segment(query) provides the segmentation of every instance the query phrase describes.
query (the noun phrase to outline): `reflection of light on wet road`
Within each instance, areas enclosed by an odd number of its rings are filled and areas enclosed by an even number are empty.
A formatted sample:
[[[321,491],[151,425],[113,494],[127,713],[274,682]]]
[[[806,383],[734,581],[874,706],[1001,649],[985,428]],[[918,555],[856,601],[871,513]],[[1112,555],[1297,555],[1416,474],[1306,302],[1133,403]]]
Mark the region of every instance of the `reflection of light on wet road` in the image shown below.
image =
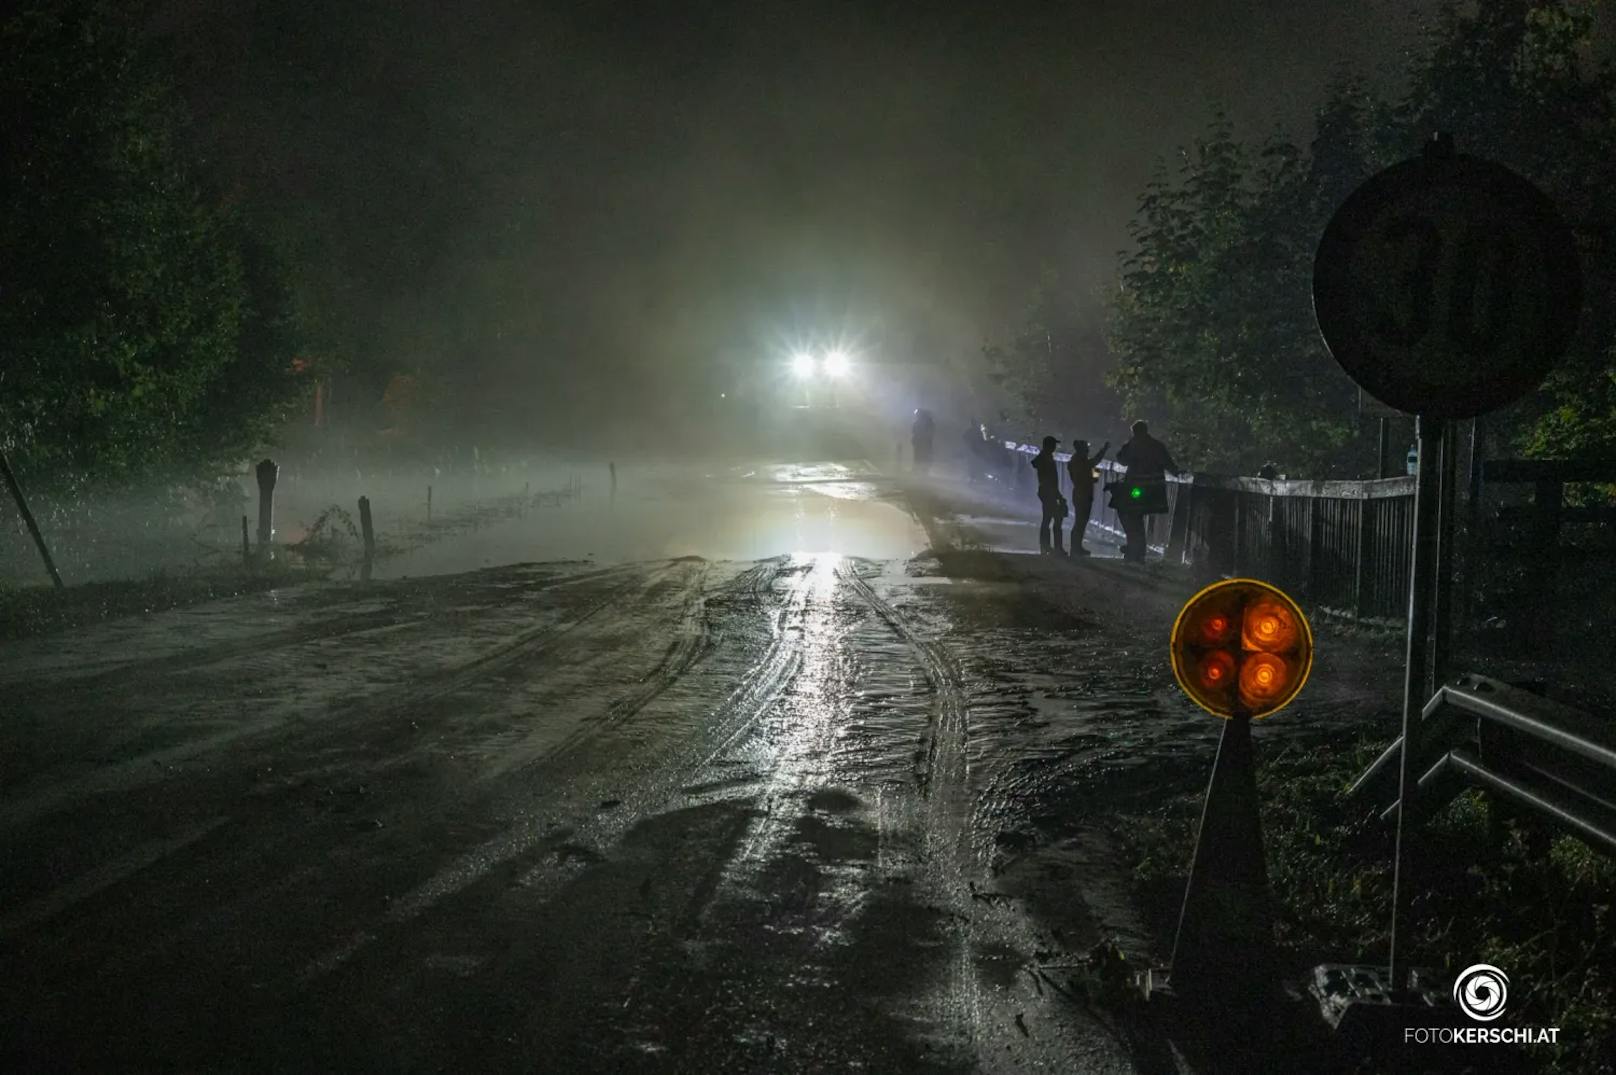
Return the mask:
[[[781,629],[796,637],[787,640],[798,652],[800,664],[789,691],[776,708],[761,735],[749,744],[749,762],[768,774],[762,796],[769,810],[745,842],[738,862],[743,865],[759,857],[782,830],[783,823],[801,812],[784,800],[802,795],[804,786],[817,775],[850,702],[843,681],[842,639],[848,628],[836,620],[835,599],[842,555],[832,552],[794,554],[788,568],[803,572],[803,584],[793,592],[794,601],[780,621]]]

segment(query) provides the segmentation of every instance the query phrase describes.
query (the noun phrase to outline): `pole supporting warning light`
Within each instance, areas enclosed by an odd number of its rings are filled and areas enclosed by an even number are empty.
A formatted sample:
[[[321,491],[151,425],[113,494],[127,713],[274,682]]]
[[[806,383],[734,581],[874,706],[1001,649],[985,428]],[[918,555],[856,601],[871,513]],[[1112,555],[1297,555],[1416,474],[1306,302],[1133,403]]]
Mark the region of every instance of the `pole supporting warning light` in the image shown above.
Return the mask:
[[[1183,607],[1173,627],[1170,646],[1173,671],[1178,684],[1193,701],[1214,715],[1228,720],[1238,713],[1259,720],[1284,707],[1297,696],[1311,671],[1314,647],[1310,626],[1297,603],[1274,586],[1255,579],[1222,580],[1200,591]]]
[[[1147,996],[1161,994],[1223,1012],[1263,1002],[1280,994],[1280,964],[1273,951],[1266,864],[1263,852],[1251,725],[1292,701],[1303,687],[1313,663],[1313,638],[1299,605],[1277,588],[1255,579],[1237,578],[1210,585],[1186,602],[1173,626],[1170,648],[1174,678],[1194,702],[1225,721],[1205,798],[1168,975],[1148,971],[1141,982]]]

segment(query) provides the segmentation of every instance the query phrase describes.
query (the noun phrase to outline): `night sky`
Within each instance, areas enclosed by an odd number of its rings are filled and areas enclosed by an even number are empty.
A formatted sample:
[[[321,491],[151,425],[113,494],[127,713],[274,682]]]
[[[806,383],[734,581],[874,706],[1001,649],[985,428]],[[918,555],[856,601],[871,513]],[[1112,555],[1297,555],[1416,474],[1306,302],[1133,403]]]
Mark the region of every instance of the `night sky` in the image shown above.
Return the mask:
[[[565,381],[599,369],[674,370],[709,357],[750,355],[776,343],[831,334],[883,342],[892,353],[964,355],[1005,334],[1044,264],[1061,269],[1099,322],[1100,299],[1137,197],[1154,163],[1197,135],[1219,102],[1251,138],[1284,123],[1305,143],[1310,112],[1333,73],[1348,67],[1394,85],[1426,5],[1387,0],[1258,3],[1224,0],[969,5],[958,9],[887,3],[472,4],[345,2],[316,9],[286,0],[233,3],[177,0],[157,25],[180,52],[186,91],[225,171],[318,243],[329,294],[374,313],[374,343],[407,362],[446,363]]]

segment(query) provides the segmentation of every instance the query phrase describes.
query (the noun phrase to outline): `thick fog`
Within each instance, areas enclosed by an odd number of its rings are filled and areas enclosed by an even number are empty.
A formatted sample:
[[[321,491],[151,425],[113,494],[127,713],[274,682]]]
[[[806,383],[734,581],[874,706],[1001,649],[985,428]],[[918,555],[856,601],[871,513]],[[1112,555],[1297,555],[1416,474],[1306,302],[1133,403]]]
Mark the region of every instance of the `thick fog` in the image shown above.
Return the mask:
[[[1225,107],[1247,131],[1303,123],[1336,68],[1388,72],[1416,30],[1417,9],[1377,1],[1373,13],[1316,0],[1268,11],[1246,3],[1029,5],[928,13],[899,4],[589,5],[354,3],[318,11],[282,0],[176,0],[157,9],[151,40],[172,56],[209,168],[289,261],[323,392],[266,451],[283,462],[276,538],[295,544],[321,519],[339,547],[359,495],[371,497],[387,543],[424,543],[426,486],[433,486],[436,534],[469,505],[568,487],[599,494],[609,461],[639,475],[681,459],[698,475],[776,459],[860,459],[882,468],[901,458],[914,407],[936,411],[948,451],[968,420],[993,419],[1000,405],[977,371],[981,347],[1015,331],[1036,282],[1054,272],[1078,305],[1088,364],[1071,375],[1091,387],[1064,434],[1119,439],[1122,416],[1103,385],[1103,296],[1136,199],[1153,164],[1201,131],[1213,107]],[[257,497],[245,458],[216,494],[202,495],[150,479],[137,488],[33,491],[66,573],[80,580],[225,562]],[[680,534],[669,512],[643,518],[537,545],[532,556],[780,552]],[[847,353],[852,369],[834,385],[793,379],[793,355]],[[21,527],[7,527],[4,577],[27,581],[39,570]]]
[[[1056,270],[1092,321],[1092,380],[1105,366],[1100,306],[1131,211],[1153,164],[1193,138],[1220,104],[1250,133],[1303,123],[1335,70],[1389,71],[1414,36],[1421,5],[1292,3],[997,5],[940,12],[896,4],[603,5],[356,3],[319,11],[278,0],[234,3],[174,0],[153,31],[178,54],[200,131],[221,167],[292,234],[313,313],[350,333],[338,342],[362,396],[381,393],[387,369],[428,370],[441,382],[440,408],[466,422],[526,432],[537,422],[564,442],[622,437],[651,422],[700,421],[689,400],[715,369],[782,360],[797,345],[856,342],[884,362],[958,368],[1011,329],[1040,274]],[[885,383],[900,414],[930,387],[898,374]],[[1097,389],[1091,421],[1116,420],[1113,401]]]

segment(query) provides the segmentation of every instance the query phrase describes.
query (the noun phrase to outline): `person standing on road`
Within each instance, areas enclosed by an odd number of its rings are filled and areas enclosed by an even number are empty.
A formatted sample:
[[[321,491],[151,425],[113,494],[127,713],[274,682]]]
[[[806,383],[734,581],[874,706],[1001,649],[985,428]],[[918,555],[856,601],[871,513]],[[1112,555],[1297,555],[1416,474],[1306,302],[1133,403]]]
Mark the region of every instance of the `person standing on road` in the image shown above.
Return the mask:
[[[931,461],[932,443],[934,432],[934,421],[929,409],[919,408],[914,412],[915,416],[911,431],[914,471],[924,474],[928,471]]]
[[[1096,473],[1095,468],[1104,458],[1109,448],[1108,440],[1094,456],[1089,456],[1089,446],[1087,440],[1075,440],[1068,466],[1071,483],[1070,505],[1073,522],[1070,543],[1070,553],[1074,556],[1090,556],[1090,552],[1084,546],[1087,522],[1091,516]]]
[[[1037,476],[1037,494],[1042,507],[1039,537],[1041,554],[1064,556],[1063,539],[1063,520],[1066,513],[1066,503],[1061,494],[1058,465],[1054,453],[1059,441],[1054,436],[1044,436],[1040,453],[1033,457],[1030,464]]]
[[[983,470],[982,450],[983,440],[978,423],[973,419],[963,433],[965,449],[964,465],[968,484],[976,484]]]
[[[1149,434],[1148,424],[1141,420],[1131,426],[1132,438],[1118,450],[1116,462],[1125,467],[1128,484],[1163,483],[1167,473],[1181,473],[1164,444]],[[1116,507],[1125,535],[1124,558],[1136,562],[1144,561],[1147,540],[1146,517],[1150,510],[1136,510],[1124,498]]]

